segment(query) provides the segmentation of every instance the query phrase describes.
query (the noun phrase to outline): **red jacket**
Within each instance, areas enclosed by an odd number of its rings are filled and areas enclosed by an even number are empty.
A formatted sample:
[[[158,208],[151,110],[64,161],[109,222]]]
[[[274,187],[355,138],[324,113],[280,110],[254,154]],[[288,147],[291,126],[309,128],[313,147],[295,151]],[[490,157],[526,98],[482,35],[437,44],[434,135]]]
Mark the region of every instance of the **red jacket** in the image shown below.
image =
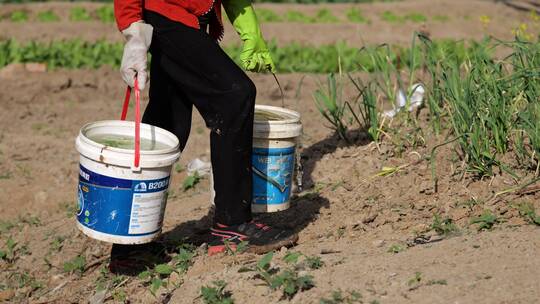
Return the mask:
[[[149,10],[160,14],[170,19],[194,28],[199,29],[198,16],[201,16],[214,9],[217,18],[211,21],[209,28],[210,34],[214,39],[219,40],[223,35],[223,29],[221,13],[221,0],[114,0],[114,9],[117,25],[120,31],[124,30],[133,22],[143,19],[143,9]]]

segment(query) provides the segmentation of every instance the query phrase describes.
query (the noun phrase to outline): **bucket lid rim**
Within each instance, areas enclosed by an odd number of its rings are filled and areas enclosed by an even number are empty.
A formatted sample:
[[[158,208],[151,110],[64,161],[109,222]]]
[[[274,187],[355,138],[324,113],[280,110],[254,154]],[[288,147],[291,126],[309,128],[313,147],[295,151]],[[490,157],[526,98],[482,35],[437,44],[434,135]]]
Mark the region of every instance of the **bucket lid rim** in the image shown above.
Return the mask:
[[[89,129],[91,127],[96,127],[110,125],[134,125],[134,121],[112,120],[102,120],[88,123],[84,125],[81,128],[79,132],[80,139],[86,143],[92,146],[102,149],[106,148],[107,150],[118,153],[130,154],[131,156],[134,152],[134,149],[128,149],[108,146],[94,141],[87,137],[84,131]],[[144,123],[140,123],[141,128],[154,128],[163,134],[163,135],[168,136],[174,140],[176,146],[172,147],[172,146],[166,149],[154,150],[140,150],[140,155],[158,155],[171,154],[178,153],[179,147],[179,141],[177,137],[171,132],[156,126]]]
[[[262,110],[266,110],[274,112],[278,112],[279,115],[284,113],[289,116],[293,117],[295,118],[286,118],[282,120],[273,121],[267,120],[254,120],[254,124],[263,125],[277,125],[292,124],[296,124],[300,122],[301,116],[298,112],[293,110],[281,107],[266,105],[255,105],[255,113],[258,109]]]

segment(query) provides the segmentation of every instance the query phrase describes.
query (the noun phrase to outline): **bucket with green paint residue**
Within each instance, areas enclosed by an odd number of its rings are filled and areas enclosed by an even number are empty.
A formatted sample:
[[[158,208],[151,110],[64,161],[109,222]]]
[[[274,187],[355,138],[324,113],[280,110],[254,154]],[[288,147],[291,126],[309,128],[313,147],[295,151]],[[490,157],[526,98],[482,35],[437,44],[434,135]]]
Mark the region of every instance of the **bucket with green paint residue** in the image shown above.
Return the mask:
[[[109,120],[90,123],[82,127],[76,141],[76,147],[80,155],[77,224],[83,233],[93,238],[104,241],[123,244],[137,244],[150,242],[158,236],[161,231],[172,165],[177,161],[180,156],[178,139],[175,135],[163,129],[146,124],[140,124],[140,161],[136,167],[133,166],[135,139],[134,135],[135,123],[130,121]]]

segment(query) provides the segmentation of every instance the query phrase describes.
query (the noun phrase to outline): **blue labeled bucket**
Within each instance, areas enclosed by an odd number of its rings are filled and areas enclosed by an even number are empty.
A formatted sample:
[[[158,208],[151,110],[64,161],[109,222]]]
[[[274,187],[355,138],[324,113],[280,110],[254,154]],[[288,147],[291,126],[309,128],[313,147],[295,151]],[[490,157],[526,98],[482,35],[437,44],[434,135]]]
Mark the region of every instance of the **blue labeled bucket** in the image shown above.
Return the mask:
[[[172,165],[177,161],[180,155],[178,140],[175,135],[165,130],[146,124],[141,124],[140,129],[141,143],[140,168],[133,168],[133,136],[134,122],[122,121],[101,121],[85,125],[81,130],[76,140],[76,147],[80,154],[77,224],[83,233],[95,239],[120,244],[137,244],[149,242],[159,236],[162,226]]]
[[[302,126],[300,122],[300,114],[294,111],[278,107],[258,105],[255,108],[255,114],[252,162],[253,176],[253,188],[252,211],[257,213],[274,212],[288,209],[290,205],[290,198],[292,190],[298,140],[302,132]]]

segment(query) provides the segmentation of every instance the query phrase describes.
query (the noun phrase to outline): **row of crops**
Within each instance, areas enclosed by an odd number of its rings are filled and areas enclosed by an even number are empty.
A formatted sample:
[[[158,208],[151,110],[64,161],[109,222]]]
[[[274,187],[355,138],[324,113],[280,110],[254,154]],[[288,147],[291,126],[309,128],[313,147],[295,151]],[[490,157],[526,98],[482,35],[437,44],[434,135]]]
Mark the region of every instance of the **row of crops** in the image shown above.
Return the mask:
[[[321,8],[313,14],[307,14],[298,10],[289,10],[282,14],[280,14],[270,9],[262,8],[256,8],[257,15],[261,22],[284,22],[307,23],[340,23],[344,22],[357,23],[370,23],[372,20],[365,15],[362,10],[356,7],[351,7],[345,11],[345,17],[336,17],[329,8]],[[74,7],[70,10],[68,20],[76,22],[91,21],[100,21],[106,23],[110,23],[114,22],[114,13],[112,5],[105,5],[94,10],[88,10],[82,7]],[[421,23],[429,21],[442,22],[449,21],[449,17],[445,15],[436,15],[428,17],[423,14],[415,12],[402,14],[397,14],[390,11],[385,11],[376,16],[371,16],[371,18],[376,17],[383,21],[391,23],[404,23],[408,22],[417,23]],[[63,19],[52,10],[46,10],[33,13],[23,10],[16,10],[0,18],[3,20],[14,22],[36,21],[41,22],[57,22]]]
[[[0,41],[0,67],[13,63],[37,62],[46,63],[49,69],[62,68],[98,68],[105,65],[119,67],[123,49],[123,43],[103,41],[93,42],[87,42],[79,40],[55,41],[47,43],[37,42],[19,43],[12,39]],[[349,46],[343,43],[319,46],[312,46],[295,43],[278,46],[274,43],[270,43],[269,47],[277,65],[278,72],[285,73],[294,72],[313,73],[352,72],[360,70],[372,72],[378,68],[371,58],[372,52],[379,53],[385,51],[380,48],[367,48],[361,49]],[[483,44],[448,40],[434,43],[439,55],[451,54],[462,61],[472,52]],[[394,46],[388,55],[391,62],[395,64],[408,64],[412,49]],[[229,55],[238,62],[241,49],[237,44],[223,47]],[[416,49],[413,59],[421,56],[420,51]]]
[[[427,160],[431,161],[433,178],[436,186],[436,165],[434,156],[438,147],[449,144],[456,145],[455,161],[461,176],[468,174],[479,178],[493,176],[504,171],[517,181],[533,172],[536,180],[540,172],[540,68],[540,43],[521,40],[517,37],[515,41],[486,40],[467,50],[465,58],[461,52],[449,52],[420,34],[414,41],[408,55],[408,60],[396,61],[393,49],[382,47],[369,50],[372,73],[369,81],[356,80],[349,76],[329,76],[328,84],[317,91],[315,95],[319,110],[336,132],[346,141],[350,128],[360,128],[366,130],[373,140],[379,142],[384,136],[392,142],[401,137],[417,146],[425,133],[419,128],[418,119],[412,112],[402,111],[398,116],[410,132],[392,133],[392,129],[379,117],[381,100],[391,101],[396,100],[397,88],[404,88],[407,102],[405,108],[412,103],[412,97],[416,88],[414,83],[422,83],[426,90],[425,106],[429,111],[430,128],[434,134],[444,135],[442,142],[433,149]],[[351,100],[344,99],[341,89],[343,83],[352,81],[358,90],[358,96]]]

